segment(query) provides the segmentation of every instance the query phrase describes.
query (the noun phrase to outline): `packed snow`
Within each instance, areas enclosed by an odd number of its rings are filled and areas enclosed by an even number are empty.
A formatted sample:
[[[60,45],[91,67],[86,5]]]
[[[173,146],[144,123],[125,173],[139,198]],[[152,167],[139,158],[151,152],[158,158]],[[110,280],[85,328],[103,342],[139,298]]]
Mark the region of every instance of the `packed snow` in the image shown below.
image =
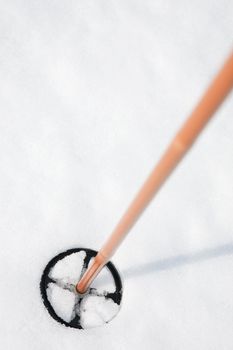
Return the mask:
[[[64,289],[57,285],[53,283],[48,284],[47,292],[48,298],[56,314],[63,320],[69,323],[72,319],[73,311],[75,303],[75,294],[71,292],[68,290]]]
[[[108,268],[103,268],[95,280],[92,282],[91,287],[96,289],[99,293],[103,293],[106,291],[110,293],[111,293],[115,292],[115,288],[116,289],[113,277]],[[91,259],[88,266],[90,266],[92,263],[93,259]],[[118,273],[120,273],[119,270]]]
[[[103,296],[95,296],[87,295],[89,296],[85,297],[81,305],[81,324],[84,329],[89,328],[98,327],[96,326],[101,326],[113,319],[119,311],[120,306],[115,303],[110,299],[107,299]]]
[[[166,148],[171,138],[186,118],[232,49],[233,0],[212,1],[208,0],[185,1],[181,0],[77,0],[63,1],[8,0],[0,2],[0,226],[1,231],[0,268],[0,348],[6,350],[69,350],[73,349],[88,350],[171,350],[232,350],[233,338],[233,161],[232,93],[221,107],[188,154],[163,187],[112,259],[123,279],[124,292],[121,310],[112,321],[101,327],[79,330],[62,326],[49,315],[41,299],[39,284],[44,267],[56,255],[71,248],[84,247],[98,250],[108,237],[139,188]],[[51,291],[64,318],[71,318],[71,293],[60,299],[61,290],[57,286]],[[101,299],[98,300],[99,315],[90,314],[84,322],[98,322],[103,317]],[[91,311],[95,299],[90,299],[87,303]],[[103,276],[99,288],[109,279]],[[76,270],[73,277],[77,277],[80,271]]]
[[[81,251],[78,253],[73,253],[58,261],[51,270],[49,276],[53,279],[58,280],[62,280],[62,282],[66,283],[75,284],[79,281],[83,267],[83,265],[84,259],[86,255],[85,251]]]

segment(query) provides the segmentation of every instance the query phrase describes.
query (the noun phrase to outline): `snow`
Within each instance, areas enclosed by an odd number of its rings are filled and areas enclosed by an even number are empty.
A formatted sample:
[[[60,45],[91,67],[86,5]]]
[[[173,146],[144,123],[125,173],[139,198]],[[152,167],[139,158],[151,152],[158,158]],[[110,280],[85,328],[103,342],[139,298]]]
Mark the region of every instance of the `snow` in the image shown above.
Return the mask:
[[[72,316],[75,300],[75,295],[68,290],[63,289],[61,288],[57,285],[53,283],[48,284],[47,292],[48,298],[56,314],[62,319],[67,322],[69,322],[72,320]]]
[[[78,253],[74,253],[58,261],[51,270],[49,276],[54,279],[58,279],[63,281],[65,283],[71,283],[76,284],[79,279],[81,275],[83,265],[83,261],[86,255],[85,251],[81,251]]]
[[[93,296],[90,295],[85,298],[84,298],[83,302],[81,306],[81,324],[84,329],[102,326],[107,322],[108,322],[114,318],[119,311],[119,306],[110,299],[106,299],[105,297]]]
[[[81,331],[65,327],[51,319],[42,302],[39,287],[42,271],[50,259],[66,249],[84,247],[98,250],[109,235],[138,189],[165,149],[171,138],[185,119],[232,48],[233,4],[230,0],[215,1],[205,0],[190,1],[86,0],[57,1],[9,0],[1,1],[0,22],[0,157],[1,161],[0,182],[0,218],[1,240],[0,263],[0,347],[5,350],[20,349],[24,350],[103,349],[113,350],[136,349],[209,350],[218,349],[231,350],[233,339],[233,237],[233,199],[232,94],[227,100],[136,225],[112,260],[123,277],[124,291],[121,310],[113,320],[104,326]],[[64,314],[69,315],[68,309],[64,308]]]
[[[116,291],[114,280],[112,275],[109,270],[110,269],[105,268],[104,269],[103,268],[97,277],[96,277],[91,286],[91,287],[96,289],[99,293],[103,293],[106,291],[110,292],[108,293],[112,293]],[[87,266],[90,266],[93,260],[92,258]],[[120,274],[119,270],[118,273]]]

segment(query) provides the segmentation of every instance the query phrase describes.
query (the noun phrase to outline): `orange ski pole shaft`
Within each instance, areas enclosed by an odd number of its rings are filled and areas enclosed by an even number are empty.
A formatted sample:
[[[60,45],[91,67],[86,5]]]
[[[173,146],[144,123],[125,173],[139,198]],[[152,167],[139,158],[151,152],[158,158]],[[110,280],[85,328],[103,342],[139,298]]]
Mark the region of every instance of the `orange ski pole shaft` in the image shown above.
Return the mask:
[[[231,90],[233,86],[233,53],[232,53],[212,82],[200,101],[189,117],[176,135],[160,160],[147,179],[123,216],[106,242],[95,257],[93,263],[87,270],[77,285],[76,288],[79,293],[84,293],[102,268],[109,260],[128,233],[137,220],[174,169],[182,159],[190,148],[205,126]]]

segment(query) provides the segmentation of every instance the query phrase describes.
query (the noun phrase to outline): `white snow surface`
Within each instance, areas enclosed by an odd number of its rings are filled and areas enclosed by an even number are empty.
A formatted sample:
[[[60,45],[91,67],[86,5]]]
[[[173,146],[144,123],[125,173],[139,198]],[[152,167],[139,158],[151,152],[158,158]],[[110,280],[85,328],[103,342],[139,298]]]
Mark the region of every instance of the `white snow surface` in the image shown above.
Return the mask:
[[[116,288],[115,283],[113,277],[111,273],[107,267],[104,267],[100,272],[93,282],[92,281],[91,287],[96,289],[98,292],[99,293],[103,293],[107,291],[107,292],[112,293],[116,291]],[[89,267],[92,263],[93,259],[91,259],[88,265]],[[117,272],[121,275],[120,271]]]
[[[87,247],[98,250],[110,233],[175,133],[187,116],[232,48],[233,4],[231,0],[164,1],[160,0],[81,0],[61,1],[9,0],[0,2],[0,157],[1,161],[0,182],[0,217],[1,239],[0,262],[0,349],[41,350],[102,349],[115,350],[135,349],[178,350],[231,350],[233,341],[233,161],[233,127],[232,116],[233,98],[232,93],[190,151],[133,229],[113,259],[123,278],[124,284],[123,304],[119,313],[108,325],[83,331],[63,327],[50,317],[42,302],[39,287],[42,271],[52,257],[70,248]]]
[[[48,299],[54,310],[57,315],[62,319],[67,322],[70,322],[72,318],[73,310],[75,302],[75,295],[68,290],[63,289],[57,285],[53,283],[49,283],[47,290]]]
[[[112,299],[106,299],[103,295],[102,297],[89,295],[83,299],[81,306],[81,312],[80,323],[84,329],[102,326],[107,322],[113,319],[119,311],[120,306],[118,304],[114,303]]]
[[[56,279],[61,280],[65,283],[68,283],[75,284],[79,281],[81,274],[83,266],[83,262],[86,255],[85,251],[81,251],[77,253],[73,253],[58,261],[51,270],[49,274],[49,278],[50,277],[56,280]]]

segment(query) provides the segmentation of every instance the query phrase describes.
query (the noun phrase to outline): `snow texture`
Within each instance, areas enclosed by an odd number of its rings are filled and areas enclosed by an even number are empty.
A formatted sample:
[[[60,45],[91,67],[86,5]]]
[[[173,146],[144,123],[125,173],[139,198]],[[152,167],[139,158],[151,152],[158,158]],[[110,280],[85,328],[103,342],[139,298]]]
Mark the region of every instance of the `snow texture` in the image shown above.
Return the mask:
[[[94,280],[91,286],[91,287],[96,289],[97,291],[98,289],[98,293],[103,293],[107,291],[107,292],[111,293],[115,292],[116,289],[113,277],[109,269],[105,268],[103,268],[95,280]],[[88,265],[89,267],[92,263],[93,259],[91,259]],[[119,270],[118,273],[120,273]]]
[[[59,260],[51,270],[49,277],[56,280],[56,279],[61,280],[65,283],[76,284],[78,280],[79,281],[81,274],[83,266],[83,262],[86,255],[87,254],[83,251],[82,251],[78,253],[74,253],[66,257],[61,260]]]
[[[73,293],[68,290],[66,290],[51,282],[48,286],[47,291],[48,299],[53,308],[57,315],[67,322],[70,322],[72,319],[73,310],[75,302],[75,297],[74,293]]]
[[[119,306],[110,299],[106,299],[103,295],[102,297],[89,295],[85,298],[84,299],[81,306],[81,324],[84,329],[89,328],[98,327],[96,326],[101,326],[113,319],[119,311]]]
[[[112,260],[124,279],[124,291],[121,312],[106,326],[81,331],[64,327],[50,317],[41,300],[39,285],[42,272],[49,260],[59,253],[71,248],[84,247],[99,250],[175,133],[192,109],[232,48],[233,0],[177,0],[78,0],[62,1],[8,0],[0,2],[0,205],[1,248],[0,253],[0,348],[6,350],[69,350],[73,349],[88,350],[133,350],[137,349],[176,350],[232,350],[233,338],[233,161],[232,93],[226,100],[188,154],[172,175],[133,229]]]

